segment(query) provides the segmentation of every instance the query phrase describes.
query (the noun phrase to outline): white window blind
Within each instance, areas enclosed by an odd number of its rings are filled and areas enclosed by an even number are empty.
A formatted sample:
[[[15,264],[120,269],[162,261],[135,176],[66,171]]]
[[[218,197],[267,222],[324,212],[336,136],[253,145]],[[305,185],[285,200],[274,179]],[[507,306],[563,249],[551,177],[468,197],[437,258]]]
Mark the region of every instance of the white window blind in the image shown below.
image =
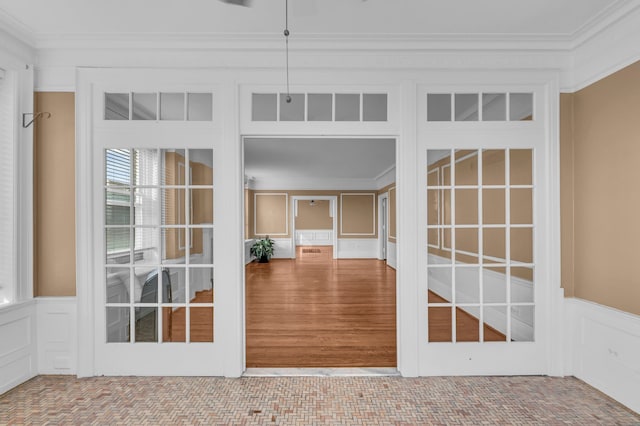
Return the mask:
[[[14,298],[14,265],[15,261],[14,248],[14,236],[15,232],[14,219],[15,197],[14,190],[14,101],[13,82],[10,75],[7,75],[0,69],[0,152],[3,152],[0,156],[0,304],[11,302]]]
[[[134,219],[134,224],[138,226],[146,226],[159,225],[160,211],[160,191],[158,187],[159,177],[159,160],[158,151],[154,149],[136,149],[134,152],[134,184],[138,186],[135,190]],[[159,246],[159,233],[154,229],[144,229],[137,228],[135,232],[135,250],[144,250]]]
[[[130,223],[130,217],[131,191],[130,187],[131,181],[130,177],[131,173],[131,156],[129,150],[119,149],[112,149],[106,151],[106,184],[107,188],[106,203],[106,224],[114,226],[128,226]],[[107,253],[109,254],[121,252],[130,248],[129,229],[120,227],[107,228]]]
[[[156,149],[108,149],[106,153],[106,200],[107,254],[117,257],[131,248],[130,233],[134,235],[134,249],[136,256],[141,255],[143,251],[159,247],[159,237],[158,228],[160,221],[159,155]]]

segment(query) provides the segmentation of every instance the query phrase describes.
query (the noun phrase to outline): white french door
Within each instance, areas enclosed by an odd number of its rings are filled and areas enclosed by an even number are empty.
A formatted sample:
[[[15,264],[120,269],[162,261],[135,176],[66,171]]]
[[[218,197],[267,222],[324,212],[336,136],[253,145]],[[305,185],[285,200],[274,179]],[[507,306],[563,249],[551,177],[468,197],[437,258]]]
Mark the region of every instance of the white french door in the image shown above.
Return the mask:
[[[219,161],[215,147],[218,129],[213,120],[215,116],[212,89],[172,90],[94,90],[93,160],[93,194],[95,256],[94,271],[95,375],[223,375],[223,359],[218,338],[221,329],[217,318],[215,281],[214,228],[215,169]]]
[[[548,204],[546,138],[541,124],[543,113],[534,110],[533,93],[524,98],[525,104],[530,99],[530,108],[522,107],[522,99],[507,93],[465,93],[461,95],[454,92],[424,98],[438,104],[425,107],[427,120],[422,125],[419,139],[421,215],[424,254],[421,260],[420,375],[529,374],[542,374],[547,372],[547,331],[546,327],[549,283],[548,258],[548,218],[545,208]]]

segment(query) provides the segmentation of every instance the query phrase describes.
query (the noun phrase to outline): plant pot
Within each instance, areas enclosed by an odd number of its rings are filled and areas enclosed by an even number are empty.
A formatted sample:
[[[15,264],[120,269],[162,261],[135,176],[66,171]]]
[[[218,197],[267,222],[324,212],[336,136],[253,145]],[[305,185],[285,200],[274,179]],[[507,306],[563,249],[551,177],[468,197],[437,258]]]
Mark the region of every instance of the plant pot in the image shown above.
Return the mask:
[[[263,256],[259,258],[259,263],[269,263],[269,257],[267,256]]]

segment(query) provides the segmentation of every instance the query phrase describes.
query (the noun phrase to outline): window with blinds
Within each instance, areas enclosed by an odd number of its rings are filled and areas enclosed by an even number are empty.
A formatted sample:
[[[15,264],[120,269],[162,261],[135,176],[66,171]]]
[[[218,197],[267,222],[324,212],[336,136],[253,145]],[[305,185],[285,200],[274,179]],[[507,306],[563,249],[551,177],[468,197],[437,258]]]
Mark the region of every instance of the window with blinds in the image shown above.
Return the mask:
[[[107,254],[118,264],[118,253],[128,253],[132,242],[136,250],[143,250],[158,246],[157,238],[153,233],[145,232],[141,229],[133,232],[133,242],[129,225],[136,225],[140,226],[155,225],[154,220],[159,216],[159,208],[158,171],[159,160],[157,151],[150,149],[111,149],[106,151],[106,187],[105,224],[114,226],[106,228]]]
[[[213,314],[214,310],[213,283],[213,149],[150,149],[140,148],[122,149],[116,148],[104,150],[105,232],[105,248],[106,332],[107,342],[119,343],[150,342],[166,343],[213,342]]]
[[[13,302],[15,289],[14,274],[14,265],[15,261],[14,252],[15,217],[14,213],[15,205],[14,182],[14,131],[14,103],[13,80],[9,74],[0,69],[0,149],[2,153],[0,157],[0,304]]]

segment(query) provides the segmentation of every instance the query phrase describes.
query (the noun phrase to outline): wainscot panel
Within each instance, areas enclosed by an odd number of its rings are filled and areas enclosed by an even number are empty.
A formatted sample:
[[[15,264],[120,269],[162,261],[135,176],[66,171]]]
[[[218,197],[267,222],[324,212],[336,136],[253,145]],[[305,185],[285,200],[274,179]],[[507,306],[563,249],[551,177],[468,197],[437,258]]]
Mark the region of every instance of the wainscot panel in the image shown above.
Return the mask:
[[[575,298],[567,298],[564,303],[567,308],[567,328],[566,334],[572,340],[569,353],[573,356],[569,363],[573,369],[573,375],[591,385],[635,411],[640,413],[640,341],[640,317],[598,304]]]
[[[378,251],[378,239],[354,238],[350,238],[348,239],[338,239],[338,258],[370,258],[377,259]]]
[[[77,319],[76,310],[77,302],[75,297],[36,297],[37,306],[38,350],[38,374],[76,374],[77,368]]]
[[[397,248],[396,243],[390,242],[390,240],[387,244],[387,262],[388,266],[393,267],[391,268],[397,269]]]
[[[36,305],[34,300],[20,302],[0,308],[0,355],[0,394],[5,392],[35,376],[37,371],[36,314]]]

